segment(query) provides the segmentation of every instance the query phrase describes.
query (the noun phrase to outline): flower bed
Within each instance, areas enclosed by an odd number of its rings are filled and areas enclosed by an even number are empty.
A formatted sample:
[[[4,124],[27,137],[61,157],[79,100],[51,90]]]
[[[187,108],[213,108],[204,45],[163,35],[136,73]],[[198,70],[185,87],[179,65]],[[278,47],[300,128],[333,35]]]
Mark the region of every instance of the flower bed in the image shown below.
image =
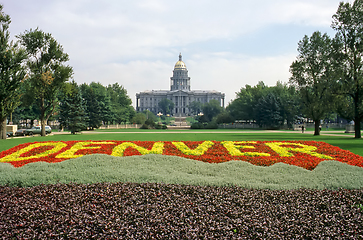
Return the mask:
[[[0,153],[0,162],[8,162],[16,167],[20,167],[28,163],[41,161],[53,163],[92,154],[105,154],[119,157],[136,155],[155,154],[178,156],[205,162],[214,163],[219,163],[234,160],[248,161],[252,164],[262,166],[270,166],[276,163],[280,162],[305,168],[312,171],[321,161],[328,160],[333,160],[342,162],[356,166],[363,167],[363,157],[323,142],[309,141],[224,141],[220,142],[216,141],[169,141],[158,142],[148,141],[49,141],[47,142],[37,142],[22,144]]]

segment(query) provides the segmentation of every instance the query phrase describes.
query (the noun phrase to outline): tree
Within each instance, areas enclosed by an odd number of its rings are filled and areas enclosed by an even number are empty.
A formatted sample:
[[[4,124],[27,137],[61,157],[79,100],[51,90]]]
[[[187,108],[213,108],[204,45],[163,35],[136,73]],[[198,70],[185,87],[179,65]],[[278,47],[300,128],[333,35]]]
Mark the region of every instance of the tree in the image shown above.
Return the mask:
[[[201,112],[202,107],[202,103],[197,101],[194,101],[189,104],[189,109],[190,109],[192,114],[197,115]]]
[[[208,122],[212,121],[213,117],[217,116],[220,112],[221,113],[223,108],[221,107],[219,102],[218,101],[213,99],[214,100],[211,100],[207,103],[202,106],[203,115],[207,120]]]
[[[81,94],[85,101],[86,111],[88,118],[88,126],[92,129],[99,128],[103,124],[107,124],[111,122],[117,121],[117,115],[114,114],[109,91],[102,84],[93,82],[89,86],[85,83],[80,86]]]
[[[288,127],[291,127],[300,110],[299,105],[299,99],[295,87],[284,84],[278,81],[274,87],[267,87],[263,82],[259,82],[256,86],[252,87],[249,85],[245,85],[245,87],[240,89],[240,92],[236,93],[238,97],[228,105],[226,109],[235,120],[256,121],[261,127],[263,126],[269,128],[278,128],[286,123]]]
[[[279,97],[271,91],[266,95],[260,98],[256,106],[257,111],[256,116],[256,123],[262,127],[263,126],[267,127],[268,128],[279,128],[283,125],[284,121],[282,114],[281,116],[282,106],[281,101]]]
[[[98,103],[99,107],[99,112],[98,112],[100,120],[104,123],[102,124],[108,124],[109,122],[113,122],[114,118],[113,113],[112,115],[111,100],[109,94],[107,91],[106,87],[99,83],[92,82],[89,86],[91,88],[95,98]]]
[[[28,106],[24,105],[24,102],[21,102],[21,105],[17,107],[14,111],[12,115],[13,121],[15,123],[19,123],[21,119],[22,120],[30,120],[31,122],[31,126],[35,125],[34,124],[34,120],[38,119],[40,112],[37,106],[33,104],[32,104]],[[24,93],[23,97],[25,95]]]
[[[13,44],[10,40],[9,25],[11,21],[10,16],[6,14],[2,11],[3,7],[0,3],[0,139],[6,139],[6,119],[14,110],[20,103],[20,88],[22,83],[25,79],[25,72],[22,64],[26,56],[25,51],[19,48],[17,44]]]
[[[132,104],[132,100],[130,98],[127,94],[127,90],[122,86],[121,86],[117,83],[116,83],[112,85],[108,85],[107,90],[108,93],[110,97],[111,105],[111,111],[113,114],[113,119],[118,123],[126,122],[130,121],[135,114],[135,110],[134,109],[131,105]]]
[[[135,114],[131,121],[135,124],[144,124],[147,119],[145,114],[141,112],[139,112]]]
[[[327,113],[331,111],[333,107],[332,102],[332,83],[334,79],[334,74],[332,61],[333,57],[333,45],[332,41],[327,34],[322,34],[318,31],[313,33],[310,38],[305,35],[298,45],[298,50],[299,54],[297,58],[290,67],[290,71],[292,75],[289,82],[298,88],[302,103],[302,110],[308,118],[311,118],[315,124],[315,128],[314,135],[320,135],[320,120],[324,118]]]
[[[41,136],[45,136],[45,125],[49,118],[54,112],[58,104],[58,95],[64,84],[71,76],[73,72],[72,67],[63,64],[69,60],[68,54],[64,53],[62,46],[53,38],[51,34],[45,33],[38,29],[34,30],[25,31],[25,33],[18,36],[21,43],[25,48],[28,55],[27,65],[29,70],[30,89],[33,94],[34,100],[40,110],[40,118],[42,131],[41,132]]]
[[[80,93],[80,91],[76,83],[73,81],[70,85],[70,90],[64,93],[63,101],[61,101],[59,113],[59,121],[61,125],[71,131],[72,135],[84,129],[86,129],[86,114],[84,108],[84,102]]]
[[[344,96],[341,99],[340,109],[339,113],[344,117],[348,119],[353,119],[355,124],[355,138],[361,138],[361,122],[363,118],[363,58],[362,60],[363,50],[363,0],[355,0],[354,3],[347,3],[341,2],[335,15],[333,15],[333,19],[332,28],[337,31],[336,35],[336,39],[340,44],[337,53],[336,59],[341,71],[341,76],[337,81],[337,91]]]
[[[174,107],[174,103],[170,100],[166,98],[162,99],[158,104],[158,105],[164,115],[171,114],[172,111]]]
[[[256,120],[257,109],[256,106],[258,102],[265,94],[267,87],[261,80],[256,86],[252,87],[249,85],[245,85],[245,88],[240,88],[240,92],[236,92],[237,98],[228,105],[227,109],[233,117],[237,120]]]
[[[85,108],[87,119],[87,126],[91,129],[99,128],[102,124],[101,114],[101,107],[98,101],[97,100],[96,95],[94,91],[90,86],[85,83],[80,86],[81,92],[81,94],[84,99],[85,103]]]
[[[144,110],[143,113],[145,114],[146,118],[146,119],[150,119],[155,122],[158,120],[156,115],[152,112],[148,110]]]
[[[234,118],[232,117],[228,111],[222,111],[221,113],[216,116],[216,122],[217,124],[226,123],[232,123],[234,122]]]
[[[276,86],[272,87],[272,91],[279,97],[280,101],[280,114],[286,123],[289,128],[292,128],[293,124],[297,118],[297,117],[301,116],[301,112],[300,101],[299,95],[294,86],[287,86],[287,84],[283,84],[279,82],[277,82]]]

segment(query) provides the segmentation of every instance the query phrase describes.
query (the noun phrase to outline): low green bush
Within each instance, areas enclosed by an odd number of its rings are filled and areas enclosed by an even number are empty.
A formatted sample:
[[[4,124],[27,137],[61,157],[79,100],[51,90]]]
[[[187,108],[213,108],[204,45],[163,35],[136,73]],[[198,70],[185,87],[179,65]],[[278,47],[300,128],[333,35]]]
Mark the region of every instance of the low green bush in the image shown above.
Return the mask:
[[[164,124],[156,124],[155,127],[155,129],[167,129],[167,126]]]
[[[196,122],[191,125],[191,129],[204,129],[204,125],[202,123]]]
[[[215,122],[209,122],[205,127],[205,129],[218,129],[218,124]]]
[[[49,163],[41,162],[31,163],[19,168],[14,168],[10,163],[0,163],[0,185],[28,187],[43,184],[69,183],[128,182],[144,183],[149,182],[159,182],[171,184],[230,186],[234,185],[246,188],[269,189],[296,189],[300,188],[319,189],[356,189],[363,188],[363,168],[349,165],[335,161],[325,161],[321,163],[312,171],[298,167],[280,163],[268,167],[256,166],[244,161],[233,161],[216,164],[207,163],[173,156],[151,155],[123,157],[115,157],[98,154],[65,161],[58,163]]]

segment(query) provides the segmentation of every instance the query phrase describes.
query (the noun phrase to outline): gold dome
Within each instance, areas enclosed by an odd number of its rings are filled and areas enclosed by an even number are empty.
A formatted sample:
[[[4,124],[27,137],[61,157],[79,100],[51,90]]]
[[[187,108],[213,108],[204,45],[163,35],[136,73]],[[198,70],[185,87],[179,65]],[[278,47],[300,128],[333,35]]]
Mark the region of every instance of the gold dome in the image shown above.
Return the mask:
[[[177,70],[183,69],[187,69],[185,64],[182,60],[182,56],[180,52],[179,59],[179,60],[175,65],[174,69],[179,69]]]
[[[174,69],[186,69],[186,66],[184,62],[182,61],[178,61],[175,65]]]

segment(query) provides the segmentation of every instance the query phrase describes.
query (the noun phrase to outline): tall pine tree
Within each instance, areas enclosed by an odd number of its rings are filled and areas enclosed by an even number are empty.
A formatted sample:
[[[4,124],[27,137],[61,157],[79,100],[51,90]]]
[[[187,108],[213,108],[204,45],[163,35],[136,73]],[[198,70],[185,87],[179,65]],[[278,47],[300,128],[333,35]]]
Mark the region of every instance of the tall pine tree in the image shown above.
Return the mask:
[[[60,106],[60,116],[59,120],[61,125],[71,131],[72,135],[78,132],[87,128],[86,124],[87,120],[84,104],[80,91],[76,83],[73,81],[71,84],[71,88],[69,92],[65,93],[64,99]]]

